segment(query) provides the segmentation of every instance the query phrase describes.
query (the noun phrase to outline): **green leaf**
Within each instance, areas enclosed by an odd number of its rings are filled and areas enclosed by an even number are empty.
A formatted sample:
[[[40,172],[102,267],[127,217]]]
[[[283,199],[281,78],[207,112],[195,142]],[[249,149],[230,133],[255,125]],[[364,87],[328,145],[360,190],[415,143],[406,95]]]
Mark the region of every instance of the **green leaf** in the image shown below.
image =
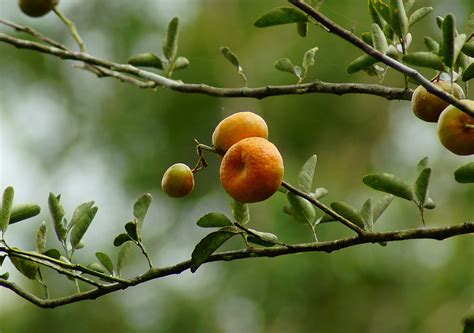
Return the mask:
[[[237,56],[227,47],[221,47],[220,50],[224,57],[235,67],[240,71],[242,70],[242,68],[239,61]]]
[[[356,209],[345,202],[338,201],[336,202],[331,203],[331,208],[340,215],[362,228],[364,228],[364,221],[362,217]]]
[[[2,204],[0,212],[0,229],[4,235],[5,231],[6,232],[9,222],[11,216],[11,212],[13,203],[14,195],[14,191],[13,187],[9,186],[4,190],[2,200]]]
[[[463,50],[461,51],[470,57],[474,57],[474,42],[467,42],[463,45],[462,49]]]
[[[197,225],[204,228],[215,227],[219,227],[232,226],[233,224],[228,217],[221,213],[215,212],[211,213],[209,213],[200,218],[197,222]]]
[[[370,32],[364,32],[361,34],[361,38],[365,43],[370,45],[373,46],[372,35]]]
[[[116,237],[113,242],[114,246],[118,247],[127,242],[132,240],[128,234],[127,233],[123,233],[116,236]]]
[[[40,213],[41,209],[38,204],[29,203],[31,204],[24,204],[13,206],[11,212],[9,224],[11,224],[19,222],[28,219],[37,215]]]
[[[397,60],[398,61],[402,60],[401,59],[402,54],[397,49],[394,45],[389,45],[387,51],[386,50],[386,55],[392,58]]]
[[[306,37],[308,29],[308,25],[307,22],[298,22],[296,23],[297,29],[298,34],[302,37]]]
[[[19,257],[13,255],[9,255],[10,260],[17,270],[29,279],[34,280],[36,279],[38,271],[38,264],[29,260]]]
[[[314,192],[310,194],[315,200],[319,200],[321,198],[325,196],[329,193],[327,189],[323,187],[317,187]]]
[[[408,32],[408,18],[405,11],[404,5],[402,0],[390,0],[390,8],[391,26],[394,31],[400,38],[404,38]]]
[[[75,209],[71,222],[73,226],[70,236],[71,246],[75,249],[78,245],[90,225],[96,214],[98,209],[97,207],[93,207],[94,201],[90,202],[87,202],[80,205]]]
[[[7,272],[5,273],[0,275],[0,279],[4,280],[8,280],[9,276],[9,273]]]
[[[409,19],[408,24],[410,27],[428,15],[433,11],[433,8],[431,7],[423,7],[416,10],[410,15]]]
[[[429,51],[437,54],[439,51],[439,43],[432,38],[428,36],[426,36],[425,38],[424,36],[424,41],[425,45]]]
[[[136,223],[132,221],[125,224],[125,229],[128,235],[131,239],[135,241],[139,241],[138,227]]]
[[[473,32],[474,34],[474,12],[471,12],[471,13],[468,20],[466,22],[463,29],[464,33],[468,36],[470,36]]]
[[[436,208],[436,204],[435,203],[431,198],[427,197],[425,200],[425,202],[423,206],[424,208],[428,209],[432,209]]]
[[[238,231],[229,229],[221,229],[221,230],[213,232],[209,234],[200,241],[196,246],[192,253],[191,262],[191,272],[195,272],[212,254],[215,251],[223,244],[227,241],[234,236],[239,233]]]
[[[471,63],[463,72],[462,79],[464,82],[468,81],[473,78],[474,78],[474,63]]]
[[[376,222],[380,217],[393,200],[394,196],[390,194],[387,194],[376,202],[373,206],[373,223],[375,224]]]
[[[436,70],[443,71],[445,67],[444,67],[442,59],[436,54],[431,52],[414,52],[403,56],[403,61],[410,65],[417,66],[434,69]]]
[[[365,54],[360,56],[350,63],[346,70],[347,74],[352,74],[369,67],[379,61],[375,58],[367,54]]]
[[[119,276],[121,276],[126,259],[128,256],[129,250],[132,244],[129,242],[125,242],[121,248],[120,249],[118,255],[116,268],[118,277]]]
[[[373,22],[374,23],[378,25],[382,28],[384,24],[379,14],[375,8],[374,4],[374,0],[368,0],[368,7],[369,13]]]
[[[52,193],[50,193],[48,198],[48,202],[49,208],[53,221],[55,232],[59,241],[62,242],[66,239],[67,233],[67,229],[64,217],[65,213],[63,208],[60,202],[60,195],[56,196]]]
[[[464,34],[460,34],[456,36],[454,40],[454,48],[453,61],[455,64],[465,43],[466,39],[466,35]]]
[[[147,213],[152,201],[152,197],[150,193],[146,193],[139,198],[138,198],[133,207],[133,214],[136,219],[138,221],[139,229],[142,226]]]
[[[429,157],[423,157],[419,162],[416,167],[416,170],[417,174],[418,174],[424,170],[424,169],[428,167],[429,163]]]
[[[280,7],[278,8],[272,9],[266,12],[260,17],[255,21],[254,25],[261,28],[266,27],[285,24],[303,22],[308,22],[306,15],[302,12],[294,8],[290,7]]]
[[[373,23],[371,27],[371,32],[372,44],[376,50],[380,51],[378,52],[386,53],[386,52],[388,48],[388,44],[384,33],[379,25],[375,23]]]
[[[249,204],[239,202],[235,200],[231,200],[231,206],[232,214],[236,222],[237,222],[243,225],[247,224],[250,220]]]
[[[278,241],[278,237],[275,235],[271,233],[257,231],[252,229],[248,229],[257,236],[249,235],[248,234],[247,240],[248,242],[259,245],[267,247],[271,247],[275,245]]]
[[[372,231],[373,229],[373,223],[374,225],[373,216],[372,199],[368,198],[364,203],[359,213],[359,214],[362,219],[364,227],[365,230]]]
[[[455,18],[453,14],[449,14],[445,16],[445,17],[442,23],[442,41],[440,49],[440,53],[443,63],[449,68],[453,67],[455,61],[454,58],[454,43],[456,31],[455,26]]]
[[[176,70],[183,69],[189,66],[189,60],[185,57],[180,56],[178,57],[177,57],[173,64],[173,70]]]
[[[373,3],[374,8],[381,18],[390,25],[392,24],[391,21],[390,10],[388,6],[383,1],[379,0],[374,0]]]
[[[47,233],[47,229],[46,222],[43,221],[37,231],[36,238],[36,251],[42,254],[47,251],[46,250]]]
[[[275,68],[281,71],[290,73],[298,77],[299,79],[300,75],[300,72],[299,74],[296,68],[291,62],[288,58],[281,58],[276,61],[273,64]]]
[[[431,168],[427,167],[420,172],[418,177],[415,183],[414,188],[415,195],[418,201],[421,205],[424,205],[427,195],[429,182],[431,174]]]
[[[314,222],[316,217],[316,213],[315,209],[311,203],[305,199],[298,196],[288,191],[287,196],[288,200],[292,208],[293,217],[296,222],[305,224]]]
[[[303,59],[302,65],[306,73],[309,68],[309,67],[314,66],[315,62],[315,54],[319,49],[318,47],[314,47],[305,52]]]
[[[5,255],[0,255],[0,268],[2,266],[4,261],[7,256]]]
[[[163,48],[163,53],[170,63],[176,58],[178,47],[178,34],[179,18],[175,16],[169,23],[166,35],[163,41],[162,50]]]
[[[88,268],[93,270],[99,273],[106,274],[107,274],[107,270],[99,263],[97,262],[93,262],[87,266]]]
[[[300,171],[298,175],[298,188],[305,193],[308,194],[311,192],[313,184],[313,178],[314,178],[317,161],[317,155],[312,155],[304,164]]]
[[[112,276],[114,272],[112,260],[110,258],[106,253],[102,252],[96,252],[95,255],[96,257],[99,261],[107,270]]]
[[[474,162],[470,162],[470,163],[464,165],[458,168],[454,173],[455,180],[459,183],[474,183]]]
[[[370,174],[364,177],[363,178],[363,182],[368,186],[376,190],[388,193],[411,201],[414,197],[413,191],[410,188],[408,184],[395,176],[391,174],[385,173],[377,173],[373,174]]]
[[[51,249],[46,250],[43,254],[49,257],[59,260],[61,256],[61,255],[58,249],[53,248]]]
[[[128,61],[128,64],[135,66],[144,67],[151,67],[156,68],[162,70],[164,69],[164,62],[159,56],[154,53],[143,53],[132,56]]]
[[[406,12],[408,13],[411,12],[412,8],[414,5],[416,1],[417,0],[403,0]]]

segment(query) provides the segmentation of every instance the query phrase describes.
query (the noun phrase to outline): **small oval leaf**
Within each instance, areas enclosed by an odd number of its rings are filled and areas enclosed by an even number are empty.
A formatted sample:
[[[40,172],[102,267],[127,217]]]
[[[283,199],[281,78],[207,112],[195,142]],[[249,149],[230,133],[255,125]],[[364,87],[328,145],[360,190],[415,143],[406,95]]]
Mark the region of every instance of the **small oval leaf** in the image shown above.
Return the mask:
[[[11,224],[19,222],[28,219],[37,215],[40,213],[41,209],[37,204],[32,203],[30,204],[24,204],[13,206],[11,211],[10,220],[9,224]]]
[[[97,262],[93,262],[95,263],[92,263],[87,266],[88,268],[93,270],[99,273],[106,274],[107,274],[107,270],[99,263]]]
[[[403,0],[390,0],[390,6],[391,26],[394,31],[400,38],[404,38],[408,32],[408,18],[405,11]]]
[[[278,241],[278,237],[275,235],[271,233],[257,231],[252,229],[248,229],[257,236],[251,235],[247,236],[247,241],[251,243],[267,247],[271,247],[275,245]]]
[[[122,274],[123,268],[125,264],[125,262],[128,256],[129,250],[131,246],[131,243],[126,241],[120,249],[118,255],[116,268],[118,276],[121,276]]]
[[[71,246],[74,248],[76,248],[90,225],[95,216],[97,212],[98,208],[93,206],[94,202],[87,202],[80,205],[75,209],[71,222],[73,226],[70,236]]]
[[[470,163],[464,165],[458,168],[454,173],[455,180],[459,183],[474,183],[474,162],[470,162]]]
[[[137,200],[134,204],[133,209],[133,214],[138,223],[139,229],[142,226],[147,213],[152,201],[152,197],[150,193],[145,193],[139,198]]]
[[[426,36],[425,38],[424,36],[424,41],[425,45],[429,51],[437,54],[439,51],[439,43],[432,38],[428,36]]]
[[[36,251],[42,254],[47,251],[46,250],[47,233],[47,229],[46,222],[43,221],[37,231],[36,238]]]
[[[215,212],[211,213],[209,213],[200,218],[197,222],[197,225],[201,227],[206,228],[219,227],[232,226],[233,224],[228,217],[221,213]]]
[[[323,187],[317,187],[314,192],[310,194],[315,200],[318,200],[325,196],[329,193],[327,189]]]
[[[300,171],[298,175],[298,188],[305,193],[308,194],[311,192],[313,184],[313,178],[314,178],[317,161],[317,155],[312,155],[304,164]]]
[[[305,52],[303,59],[302,65],[305,70],[305,72],[307,71],[309,67],[314,66],[315,62],[315,56],[316,52],[320,49],[318,47],[314,47]]]
[[[410,15],[408,23],[410,27],[428,15],[433,11],[433,8],[431,7],[423,7],[416,10]]]
[[[125,243],[125,242],[132,241],[132,240],[128,234],[124,233],[117,235],[113,242],[114,246],[118,247]]]
[[[466,42],[463,46],[461,51],[470,57],[474,57],[474,43],[472,40],[471,42]]]
[[[250,220],[250,215],[249,206],[248,204],[239,202],[235,200],[231,200],[231,206],[232,214],[236,222],[237,222],[243,225],[247,224]]]
[[[212,254],[215,251],[223,244],[227,241],[234,236],[240,232],[225,230],[220,230],[209,234],[200,241],[196,246],[192,253],[191,262],[191,272],[195,272]]]
[[[279,7],[266,12],[260,17],[255,21],[254,25],[261,28],[266,27],[285,24],[303,22],[309,21],[304,13],[294,8],[290,7]]]
[[[474,63],[471,63],[464,71],[462,76],[462,80],[465,82],[471,80],[473,77],[474,79]]]
[[[227,47],[221,47],[220,50],[224,57],[235,67],[239,70],[241,68],[240,63],[237,56]]]
[[[183,69],[189,66],[189,61],[186,57],[178,56],[173,65],[173,69],[176,70]]]
[[[156,68],[162,70],[164,69],[163,61],[160,57],[153,53],[143,53],[132,56],[128,61],[130,65],[142,67],[151,67]]]
[[[10,260],[17,270],[29,279],[34,280],[36,279],[38,271],[38,264],[29,260],[19,257],[13,256],[15,255],[11,255],[9,256]]]
[[[385,173],[378,173],[374,174],[370,174],[364,177],[363,178],[363,183],[372,188],[376,190],[388,193],[411,201],[414,197],[413,191],[410,188],[408,184],[397,177],[391,174]]]
[[[345,202],[338,201],[336,202],[331,203],[331,208],[340,215],[362,228],[364,228],[364,221],[362,217],[357,210]]]
[[[427,196],[428,190],[428,186],[431,174],[431,168],[427,167],[420,172],[418,177],[415,183],[414,189],[415,195],[420,205],[424,205]]]
[[[316,217],[316,213],[315,209],[311,203],[305,199],[295,195],[288,191],[287,196],[288,200],[292,208],[292,215],[296,222],[305,224],[314,222]]]
[[[14,196],[14,191],[13,187],[9,186],[4,190],[2,200],[2,204],[0,212],[0,229],[4,235],[5,231],[6,232],[10,219]]]
[[[59,241],[62,242],[66,239],[67,233],[67,229],[64,217],[65,213],[63,208],[60,202],[60,195],[57,196],[52,193],[49,194],[48,203],[50,213],[53,219],[53,223],[56,235]]]
[[[297,29],[298,34],[302,37],[306,37],[308,29],[308,25],[307,22],[298,22],[296,23]]]
[[[373,223],[375,224],[376,222],[384,212],[393,200],[394,196],[390,194],[387,194],[376,202],[373,206]]]
[[[279,70],[282,71],[290,73],[296,76],[298,76],[294,66],[288,58],[281,58],[274,62],[274,67]]]
[[[379,61],[375,58],[367,54],[365,54],[360,56],[350,63],[346,70],[347,74],[352,74],[369,67]]]
[[[380,52],[385,53],[386,53],[388,48],[388,44],[385,35],[382,30],[378,24],[373,23],[371,28],[371,32],[372,44],[374,48]]]
[[[45,255],[54,259],[59,260],[61,256],[61,255],[58,249],[52,248],[53,249],[49,249],[43,253]]]
[[[96,252],[95,255],[96,257],[99,261],[107,270],[112,276],[114,272],[112,260],[110,258],[106,253],[102,252]]]
[[[127,223],[126,222],[125,229],[130,238],[135,241],[139,241],[138,227],[136,223],[132,221]]]
[[[169,23],[166,35],[163,41],[162,50],[163,48],[163,53],[170,63],[176,58],[178,47],[178,34],[179,18],[175,16]]]
[[[417,66],[434,69],[436,70],[443,71],[445,67],[444,67],[442,59],[436,54],[431,52],[414,52],[403,56],[403,61],[410,65]]]
[[[446,66],[450,68],[453,67],[455,61],[454,58],[455,48],[454,44],[456,32],[455,23],[455,18],[453,14],[449,14],[445,16],[442,22],[442,27],[441,25],[442,33],[442,41],[440,50],[440,54],[443,61]]]

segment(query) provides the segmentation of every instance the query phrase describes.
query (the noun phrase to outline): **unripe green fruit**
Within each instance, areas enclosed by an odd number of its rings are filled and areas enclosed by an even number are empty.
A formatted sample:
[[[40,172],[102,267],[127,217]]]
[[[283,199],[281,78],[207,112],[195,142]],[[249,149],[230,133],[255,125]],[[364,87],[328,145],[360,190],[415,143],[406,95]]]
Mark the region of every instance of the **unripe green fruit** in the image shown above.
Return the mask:
[[[51,11],[54,7],[58,5],[59,0],[19,0],[19,6],[22,12],[27,15],[33,17],[40,17],[46,14]]]
[[[172,197],[183,197],[189,194],[193,190],[194,186],[194,178],[192,170],[186,165],[182,163],[178,163],[169,167],[164,174],[161,183],[163,191]]]

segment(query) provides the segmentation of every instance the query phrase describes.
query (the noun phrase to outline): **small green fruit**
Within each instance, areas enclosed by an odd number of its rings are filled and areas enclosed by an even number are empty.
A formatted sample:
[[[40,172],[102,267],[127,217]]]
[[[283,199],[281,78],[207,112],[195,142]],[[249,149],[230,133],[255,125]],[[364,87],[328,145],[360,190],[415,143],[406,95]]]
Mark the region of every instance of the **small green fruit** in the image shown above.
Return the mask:
[[[169,167],[164,174],[161,183],[163,191],[172,197],[183,197],[189,194],[193,190],[194,186],[194,178],[192,170],[186,165],[182,163],[178,163]]]
[[[59,0],[19,0],[19,6],[22,12],[27,15],[33,17],[40,17],[46,14],[51,11],[54,7],[58,5]]]

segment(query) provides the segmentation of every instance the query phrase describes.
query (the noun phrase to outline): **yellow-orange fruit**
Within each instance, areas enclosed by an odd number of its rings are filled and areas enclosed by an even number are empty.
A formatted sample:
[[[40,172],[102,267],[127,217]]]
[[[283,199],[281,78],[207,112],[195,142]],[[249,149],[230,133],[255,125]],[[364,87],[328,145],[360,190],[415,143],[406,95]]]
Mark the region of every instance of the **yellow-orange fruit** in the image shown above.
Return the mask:
[[[268,137],[268,128],[266,123],[262,117],[252,112],[244,111],[246,112],[239,112],[225,118],[217,125],[212,135],[212,141],[213,145],[220,154],[224,154],[232,145],[243,139],[251,137],[259,137],[267,139]]]
[[[449,103],[443,100],[427,91],[426,88],[420,85],[415,90],[412,97],[412,110],[417,117],[428,122],[437,122],[441,113],[449,104]],[[448,93],[451,93],[451,83],[448,81],[433,82],[434,85]],[[453,86],[453,96],[459,99],[465,98],[464,92],[460,86],[454,83]]]
[[[474,117],[471,116],[461,111],[454,106],[450,105],[442,112],[438,122],[438,135],[441,142],[448,150],[458,155],[469,155],[474,154]],[[466,104],[474,111],[474,101],[470,100],[461,100]]]
[[[220,168],[220,176],[221,182],[224,188],[229,195],[236,200],[243,203],[250,203],[262,201],[268,198],[277,191],[283,179],[284,169],[283,160],[281,155],[275,145],[263,138],[257,137],[252,137],[243,139],[231,146],[224,156]]]
[[[193,190],[194,186],[194,178],[192,170],[186,165],[182,163],[178,163],[169,167],[164,174],[161,183],[163,191],[172,197],[183,197],[189,194]]]
[[[51,11],[54,7],[58,5],[59,0],[19,0],[19,6],[22,12],[27,15],[33,17],[39,17],[44,15]]]

